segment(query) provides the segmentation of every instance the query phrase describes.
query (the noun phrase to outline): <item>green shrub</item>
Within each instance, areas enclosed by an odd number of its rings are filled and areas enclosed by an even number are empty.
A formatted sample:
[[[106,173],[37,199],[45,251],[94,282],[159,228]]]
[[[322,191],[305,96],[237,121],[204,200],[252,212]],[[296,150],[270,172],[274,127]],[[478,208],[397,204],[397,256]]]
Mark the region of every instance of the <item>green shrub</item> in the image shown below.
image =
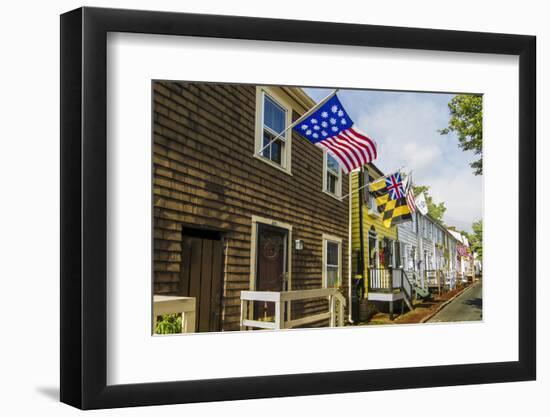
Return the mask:
[[[181,313],[177,314],[171,314],[163,315],[159,321],[157,318],[157,322],[155,330],[155,334],[173,334],[182,332],[182,318]]]

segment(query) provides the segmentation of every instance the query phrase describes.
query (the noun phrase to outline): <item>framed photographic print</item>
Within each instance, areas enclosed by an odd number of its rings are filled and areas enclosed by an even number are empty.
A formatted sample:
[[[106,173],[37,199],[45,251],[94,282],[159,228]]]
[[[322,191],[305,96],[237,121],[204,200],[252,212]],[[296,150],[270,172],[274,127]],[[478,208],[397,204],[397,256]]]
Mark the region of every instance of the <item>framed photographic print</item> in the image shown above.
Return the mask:
[[[536,374],[535,259],[535,38],[530,36],[145,11],[83,8],[61,15],[61,401],[85,409],[533,380]]]

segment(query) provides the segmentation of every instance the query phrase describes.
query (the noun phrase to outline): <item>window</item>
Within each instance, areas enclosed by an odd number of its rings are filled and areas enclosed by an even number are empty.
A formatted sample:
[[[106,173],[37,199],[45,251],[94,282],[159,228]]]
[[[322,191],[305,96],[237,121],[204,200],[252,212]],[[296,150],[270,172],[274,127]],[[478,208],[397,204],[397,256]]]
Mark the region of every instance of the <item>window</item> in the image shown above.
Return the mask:
[[[337,288],[341,286],[341,239],[323,235],[324,266],[323,270],[324,280],[323,278],[325,288]]]
[[[369,254],[368,261],[369,261],[368,268],[377,268],[379,265],[377,254],[377,235],[375,231],[373,225],[368,233],[368,248]]]
[[[411,270],[415,270],[417,269],[416,254],[416,248],[417,247],[413,246],[410,248],[409,255],[409,260],[408,269]]]
[[[324,191],[332,195],[339,197],[341,196],[341,170],[338,161],[331,155],[325,151],[324,156]]]
[[[290,173],[290,153],[291,129],[285,131],[291,122],[292,110],[291,106],[285,102],[283,94],[279,95],[275,90],[264,88],[258,88],[256,97],[257,103],[256,116],[257,120],[256,125],[255,156],[274,166]]]
[[[395,263],[394,267],[398,268],[403,267],[403,261],[401,255],[402,252],[401,247],[401,242],[395,242],[394,240],[394,255]]]
[[[377,216],[380,214],[378,211],[374,194],[369,191],[369,186],[364,186],[366,187],[362,190],[362,194],[368,210],[368,214]],[[369,175],[367,171],[365,171],[365,177],[364,184],[367,185],[374,181]]]
[[[394,241],[387,238],[384,238],[378,242],[380,242],[380,248],[379,252],[380,254],[381,262],[384,268],[390,268],[395,267],[394,262]]]

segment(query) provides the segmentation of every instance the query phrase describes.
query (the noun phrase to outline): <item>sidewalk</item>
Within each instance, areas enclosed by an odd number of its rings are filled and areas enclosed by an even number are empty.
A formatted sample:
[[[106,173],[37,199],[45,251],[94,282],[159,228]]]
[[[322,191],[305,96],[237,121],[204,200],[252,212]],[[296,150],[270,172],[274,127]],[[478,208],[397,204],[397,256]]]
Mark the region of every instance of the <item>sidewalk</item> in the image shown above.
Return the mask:
[[[376,325],[399,324],[406,324],[421,323],[437,312],[439,308],[443,308],[443,304],[454,298],[471,287],[474,283],[470,283],[465,286],[457,288],[441,295],[434,294],[430,300],[421,300],[415,301],[414,305],[415,309],[412,311],[404,310],[407,312],[394,318],[393,322],[390,318],[390,315],[386,313],[377,313],[369,321],[356,323],[353,325]]]

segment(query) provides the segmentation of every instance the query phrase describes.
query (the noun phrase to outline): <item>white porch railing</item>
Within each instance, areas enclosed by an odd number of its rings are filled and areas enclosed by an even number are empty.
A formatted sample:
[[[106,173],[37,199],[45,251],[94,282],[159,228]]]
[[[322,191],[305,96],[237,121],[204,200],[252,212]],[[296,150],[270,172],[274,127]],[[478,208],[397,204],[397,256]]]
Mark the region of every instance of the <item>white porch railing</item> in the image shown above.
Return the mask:
[[[444,272],[445,276],[445,286],[450,290],[451,290],[455,289],[457,284],[456,279],[457,276],[456,271],[452,270],[450,271],[446,271]]]
[[[346,301],[340,292],[334,288],[327,289],[297,290],[280,292],[260,291],[241,291],[241,315],[240,320],[241,330],[244,330],[248,327],[276,330],[295,327],[323,320],[328,319],[331,327],[342,327],[344,324],[344,308]],[[286,305],[292,301],[296,301],[319,298],[327,297],[328,301],[328,312],[323,313],[292,320],[289,317],[285,319],[285,311]],[[275,304],[275,310],[274,321],[265,321],[249,319],[249,302],[259,302],[269,302]]]
[[[153,300],[153,329],[156,329],[157,317],[168,314],[182,313],[182,333],[191,333],[195,332],[196,308],[196,301],[195,297],[166,296],[162,295],[154,295]]]

